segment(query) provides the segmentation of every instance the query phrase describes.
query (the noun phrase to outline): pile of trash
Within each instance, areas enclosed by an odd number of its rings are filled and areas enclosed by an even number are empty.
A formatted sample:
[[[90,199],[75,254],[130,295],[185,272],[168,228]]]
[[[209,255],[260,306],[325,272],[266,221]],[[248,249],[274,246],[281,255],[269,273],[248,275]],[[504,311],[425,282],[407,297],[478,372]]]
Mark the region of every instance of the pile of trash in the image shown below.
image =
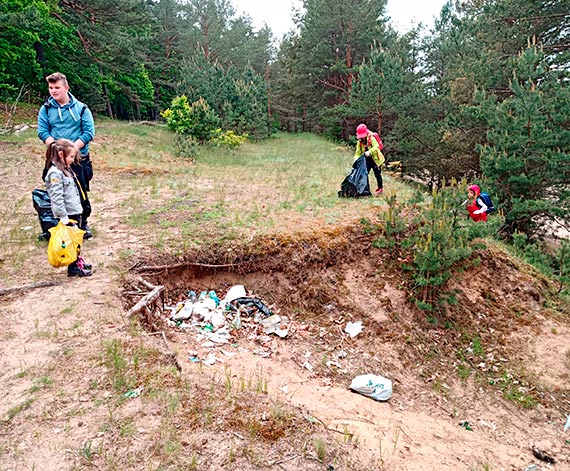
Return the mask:
[[[261,330],[263,334],[274,334],[284,339],[289,333],[289,329],[285,327],[288,319],[273,313],[272,309],[258,297],[247,295],[244,285],[235,285],[229,289],[224,298],[220,299],[215,291],[203,291],[198,295],[193,291],[188,292],[187,299],[172,306],[164,306],[171,313],[167,322],[170,326],[197,331],[206,339],[215,344],[226,344],[231,342],[233,330],[251,327],[256,331]]]
[[[215,291],[204,290],[198,296],[194,290],[187,293],[187,299],[172,306],[164,306],[170,313],[166,321],[168,325],[186,331],[194,332],[201,347],[207,349],[207,354],[202,354],[197,350],[188,351],[188,361],[202,363],[209,366],[221,360],[215,356],[218,352],[228,356],[234,356],[235,352],[223,349],[224,345],[228,344],[242,351],[248,351],[236,345],[234,336],[237,330],[241,330],[248,340],[256,340],[262,345],[268,343],[268,336],[272,334],[282,338],[287,337],[291,329],[295,332],[300,326],[277,314],[260,298],[248,295],[243,285],[235,285],[230,288],[221,300]],[[387,401],[392,395],[392,381],[379,375],[368,374],[355,377],[350,386],[351,390],[379,401]],[[358,336],[364,329],[361,321],[348,322],[344,331],[351,338]],[[271,348],[266,348],[252,353],[265,357],[271,356]],[[308,359],[302,366],[310,371],[314,370]],[[341,366],[337,361],[328,361],[327,366]],[[338,358],[346,356],[346,352],[340,351]]]

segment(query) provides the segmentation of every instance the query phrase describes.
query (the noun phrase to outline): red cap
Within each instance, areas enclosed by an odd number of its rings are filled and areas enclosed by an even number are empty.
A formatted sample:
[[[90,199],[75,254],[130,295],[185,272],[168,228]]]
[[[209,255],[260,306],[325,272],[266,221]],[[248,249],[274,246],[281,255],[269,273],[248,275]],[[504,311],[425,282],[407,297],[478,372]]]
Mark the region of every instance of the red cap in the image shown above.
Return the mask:
[[[359,139],[361,139],[367,136],[369,131],[366,125],[364,124],[359,124],[356,129],[356,137]]]

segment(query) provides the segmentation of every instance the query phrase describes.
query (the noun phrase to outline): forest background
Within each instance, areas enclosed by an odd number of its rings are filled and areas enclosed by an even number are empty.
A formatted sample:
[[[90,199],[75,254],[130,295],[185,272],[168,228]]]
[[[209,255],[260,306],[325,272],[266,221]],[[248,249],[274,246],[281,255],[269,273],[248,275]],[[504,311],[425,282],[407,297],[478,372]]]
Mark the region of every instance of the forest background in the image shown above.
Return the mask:
[[[570,168],[570,18],[568,0],[483,0],[449,1],[443,8],[429,34],[417,28],[402,35],[392,26],[386,12],[386,0],[306,0],[295,22],[297,27],[278,44],[268,28],[254,30],[250,17],[237,15],[229,0],[89,0],[6,0],[0,6],[0,102],[11,104],[26,102],[38,107],[46,97],[45,75],[59,70],[67,75],[74,94],[87,103],[96,115],[123,120],[160,120],[165,110],[178,107],[209,124],[205,130],[186,127],[191,139],[205,140],[217,129],[260,140],[279,130],[318,133],[351,145],[356,124],[365,122],[382,136],[388,161],[398,162],[402,174],[438,188],[455,178],[481,182],[506,214],[501,233],[508,238],[534,239],[554,224],[563,225],[568,221]]]

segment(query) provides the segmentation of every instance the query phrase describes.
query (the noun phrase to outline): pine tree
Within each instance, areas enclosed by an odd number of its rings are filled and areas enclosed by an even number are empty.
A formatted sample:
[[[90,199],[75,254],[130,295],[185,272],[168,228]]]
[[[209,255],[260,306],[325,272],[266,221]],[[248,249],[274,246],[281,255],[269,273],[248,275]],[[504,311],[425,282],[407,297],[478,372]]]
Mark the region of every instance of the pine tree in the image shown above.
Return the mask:
[[[499,205],[505,212],[505,229],[507,234],[511,235],[518,231],[530,235],[543,232],[545,222],[558,220],[567,221],[570,215],[570,191],[568,187],[570,176],[570,91],[568,84],[568,73],[549,68],[543,51],[532,44],[519,55],[510,86],[511,96],[498,104],[495,97],[482,95],[480,108],[486,120],[488,128],[487,137],[488,143],[481,147],[481,164],[484,176],[499,199]]]

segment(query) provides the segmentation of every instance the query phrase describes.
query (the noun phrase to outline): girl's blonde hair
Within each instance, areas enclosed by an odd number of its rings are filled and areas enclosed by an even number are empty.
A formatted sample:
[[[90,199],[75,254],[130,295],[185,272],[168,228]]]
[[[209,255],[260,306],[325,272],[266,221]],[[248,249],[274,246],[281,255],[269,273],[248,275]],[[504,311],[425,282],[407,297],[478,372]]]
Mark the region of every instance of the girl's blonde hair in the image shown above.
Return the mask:
[[[65,161],[65,157],[69,156],[71,152],[75,152],[74,163],[79,163],[78,153],[73,142],[67,139],[61,138],[52,142],[48,147],[46,151],[45,170],[47,171],[51,165],[55,165],[56,167],[67,175],[71,174]],[[63,157],[59,156],[59,151],[63,152]]]

